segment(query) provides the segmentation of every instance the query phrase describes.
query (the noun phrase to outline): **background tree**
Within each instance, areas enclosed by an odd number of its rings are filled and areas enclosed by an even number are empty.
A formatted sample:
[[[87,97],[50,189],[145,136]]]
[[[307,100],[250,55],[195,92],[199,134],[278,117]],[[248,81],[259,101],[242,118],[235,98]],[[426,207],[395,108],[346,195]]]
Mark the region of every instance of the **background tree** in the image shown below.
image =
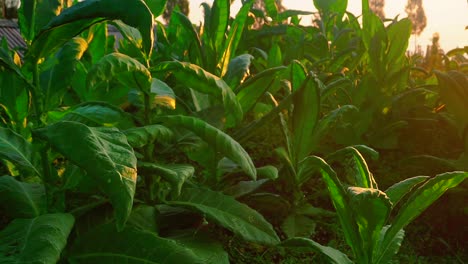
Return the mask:
[[[371,0],[370,3],[370,9],[379,17],[383,20],[385,19],[385,13],[384,9],[385,5],[385,0]]]
[[[176,6],[178,6],[181,12],[187,16],[188,16],[189,12],[190,12],[189,5],[189,1],[187,0],[170,0],[172,1],[167,1],[166,8],[162,16],[165,21],[168,22],[171,16],[172,12]]]
[[[423,6],[422,0],[408,0],[408,2],[405,8],[406,13],[408,14],[408,18],[411,20],[413,25],[412,32],[415,36],[419,36],[423,31],[427,24],[427,21],[425,13]]]
[[[267,14],[266,9],[265,0],[255,0],[254,4],[253,5],[253,10],[258,10],[262,12],[262,13],[266,15]],[[264,23],[265,25],[265,21],[263,18],[259,17],[257,17],[253,26],[253,28],[260,28]],[[281,12],[287,9],[282,5],[282,0],[275,0],[278,12]]]
[[[20,4],[20,0],[3,0],[1,1],[2,9],[2,13],[3,17],[8,19],[17,18],[18,16],[18,8]]]

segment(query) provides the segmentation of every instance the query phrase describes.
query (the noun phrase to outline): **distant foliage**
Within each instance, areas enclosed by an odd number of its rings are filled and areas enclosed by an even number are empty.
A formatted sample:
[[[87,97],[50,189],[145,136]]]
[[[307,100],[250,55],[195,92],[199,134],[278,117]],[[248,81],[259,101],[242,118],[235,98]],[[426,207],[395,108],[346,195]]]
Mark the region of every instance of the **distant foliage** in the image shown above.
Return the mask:
[[[422,0],[408,0],[408,2],[405,8],[406,13],[408,14],[408,18],[411,20],[413,25],[412,34],[419,36],[423,31],[427,25],[427,21],[423,5]]]
[[[369,2],[370,8],[379,18],[381,18],[383,21],[385,18],[385,9],[384,11],[385,5],[385,0],[373,0]]]

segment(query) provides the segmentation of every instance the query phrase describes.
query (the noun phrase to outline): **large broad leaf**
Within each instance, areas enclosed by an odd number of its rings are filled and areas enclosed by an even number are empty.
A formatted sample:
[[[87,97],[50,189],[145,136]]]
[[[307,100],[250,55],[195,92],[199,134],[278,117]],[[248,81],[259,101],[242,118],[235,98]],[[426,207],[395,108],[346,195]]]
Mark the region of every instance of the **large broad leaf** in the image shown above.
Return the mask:
[[[176,107],[176,97],[174,92],[171,87],[170,87],[164,82],[158,79],[153,78],[152,80],[151,89],[151,93],[154,97],[153,98],[152,106],[157,106],[159,105],[164,106],[171,109],[175,109]]]
[[[155,18],[161,16],[165,9],[166,9],[166,5],[168,0],[145,0],[145,2],[153,14],[153,15]]]
[[[464,134],[468,125],[468,118],[466,114],[468,107],[468,77],[460,72],[452,71],[446,72],[434,71],[437,77],[439,82],[439,93],[442,100],[446,105],[448,110],[455,118],[459,132],[462,136]]]
[[[87,36],[88,48],[87,56],[88,54],[91,56],[91,60],[92,64],[96,63],[105,55],[111,52],[109,49],[109,44],[113,44],[115,42],[115,38],[109,38],[108,29],[108,23],[104,22],[93,25],[89,28]]]
[[[385,192],[390,199],[394,207],[406,194],[407,194],[417,185],[425,181],[430,177],[426,176],[417,176],[415,177],[409,178],[399,182],[389,187]]]
[[[139,170],[159,176],[171,184],[173,195],[180,195],[182,187],[186,180],[193,176],[195,169],[191,165],[179,164],[169,164],[167,165],[163,164],[159,164],[144,162],[139,162],[138,165]]]
[[[169,238],[174,240],[178,243],[191,250],[196,255],[201,259],[203,264],[229,264],[229,255],[224,249],[222,244],[214,239],[210,236],[198,230],[194,230],[191,232],[186,232],[179,234],[170,235]]]
[[[20,7],[18,11],[18,19],[21,33],[26,42],[30,43],[39,32],[51,19],[55,17],[61,12],[62,8],[62,0],[23,0]]]
[[[158,229],[157,218],[158,214],[157,210],[154,206],[144,205],[145,204],[134,207],[130,216],[127,223],[128,226],[132,226],[144,231],[148,231],[157,233]]]
[[[380,258],[380,262],[374,262],[380,264],[384,264],[391,263],[392,257],[393,257],[397,254],[402,243],[405,235],[405,232],[402,228],[393,238],[384,254]],[[380,246],[381,248],[383,240],[385,237],[385,235],[388,230],[390,226],[391,225],[386,225],[388,226],[383,227],[381,231],[379,243],[375,249],[374,252],[374,259],[377,257],[380,251]]]
[[[309,166],[312,166],[312,159],[315,159],[317,169],[319,170],[330,194],[330,197],[337,213],[345,236],[346,241],[351,247],[356,257],[357,256],[363,256],[364,254],[362,245],[363,243],[360,238],[358,225],[357,227],[352,210],[350,207],[346,191],[333,170],[323,159],[315,156],[310,156]]]
[[[27,172],[36,174],[36,176],[41,176],[40,169],[39,171],[36,161],[40,159],[33,150],[31,143],[29,142],[20,135],[7,128],[0,127],[0,158],[8,160],[17,166],[21,170],[23,170]]]
[[[387,62],[396,64],[400,58],[404,58],[406,54],[407,49],[412,30],[412,26],[411,21],[407,17],[397,22],[391,24],[387,29],[389,44],[389,48],[387,52]]]
[[[87,102],[79,105],[63,113],[57,114],[56,118],[61,121],[72,121],[82,123],[89,126],[97,127],[102,126],[111,127],[115,127],[123,129],[135,126],[134,125],[131,116],[120,108],[114,106],[110,104],[102,102]]]
[[[317,9],[324,13],[334,13],[343,14],[346,10],[348,2],[347,0],[313,0],[314,4]]]
[[[310,237],[315,231],[316,223],[317,222],[305,215],[294,212],[288,216],[281,225],[281,228],[288,238],[301,237]]]
[[[237,201],[233,198],[224,194],[207,189],[195,188],[186,188],[178,198],[173,201],[168,202],[170,205],[179,206],[195,210],[203,214],[207,219],[212,220],[218,224],[228,229],[248,241],[271,245],[277,244],[279,239],[270,223],[269,223],[257,212],[244,204]]]
[[[244,172],[255,180],[256,178],[256,169],[250,157],[240,144],[233,139],[228,135],[218,129],[199,119],[186,116],[163,116],[155,118],[155,122],[161,122],[164,124],[172,126],[180,126],[194,133],[210,145],[208,146],[213,149],[217,153],[219,152],[238,164],[244,171]]]
[[[181,245],[175,241],[159,237],[154,233],[129,227],[118,233],[113,225],[106,225],[100,226],[82,236],[72,248],[68,258],[71,263],[126,263],[130,264],[145,263],[154,264],[158,263],[163,264],[179,263],[184,264],[203,263],[201,259],[195,255],[193,251]]]
[[[276,67],[265,70],[246,80],[243,84],[238,87],[239,91],[237,94],[237,99],[241,105],[243,113],[248,113],[257,103],[265,94],[272,86],[277,77],[277,73],[286,68],[281,66],[280,67]]]
[[[341,162],[344,166],[346,170],[350,177],[354,179],[353,185],[358,187],[367,188],[372,188],[377,189],[377,185],[376,182],[368,168],[367,164],[365,160],[359,151],[353,147],[346,147],[335,152],[329,155],[326,159],[331,164],[334,162]]]
[[[338,264],[352,264],[353,262],[343,253],[336,249],[329,247],[323,246],[316,242],[312,240],[305,238],[293,238],[284,241],[281,243],[281,247],[310,249],[317,252],[324,254],[331,263]]]
[[[235,19],[230,26],[230,28],[227,39],[225,42],[224,54],[223,54],[220,62],[221,70],[221,76],[225,76],[224,75],[228,67],[226,66],[231,63],[231,58],[235,55],[236,51],[242,37],[248,16],[250,10],[254,2],[255,1],[251,1],[244,3],[238,12]],[[231,88],[235,88],[231,85],[230,86]]]
[[[0,73],[0,108],[10,120],[10,123],[19,126],[23,125],[25,123],[25,119],[29,113],[30,98],[29,97],[29,91],[32,87],[27,80],[25,76],[21,73],[21,69],[15,64],[15,59],[11,57],[8,50],[0,48],[0,65],[2,66],[2,70]]]
[[[210,24],[211,28],[208,29],[210,34],[215,34],[211,38],[212,46],[217,50],[218,56],[222,55],[223,50],[218,50],[216,49],[221,49],[224,45],[224,40],[228,25],[230,13],[230,0],[217,0],[213,2],[213,6],[211,10],[211,19]]]
[[[267,182],[270,181],[267,179],[260,179],[262,180],[254,181],[241,181],[235,185],[232,186],[222,191],[226,194],[234,197],[237,198],[244,196],[253,192],[258,189]]]
[[[45,98],[44,105],[44,110],[53,109],[60,105],[62,98],[71,84],[76,65],[79,61],[88,47],[87,43],[83,38],[75,37],[64,45],[57,54],[56,57],[57,63],[50,69],[41,74],[41,87],[44,91]]]
[[[243,54],[241,55],[236,57],[232,59],[229,63],[227,71],[223,78],[230,87],[234,88],[236,87],[243,82],[245,78],[249,75],[249,70],[253,56],[249,54]]]
[[[357,263],[372,263],[372,259],[373,253],[378,244],[381,232],[381,230],[389,217],[392,205],[385,193],[376,189],[353,187],[349,187],[348,190],[349,200],[349,204],[354,214],[354,218],[358,226],[364,252],[365,256],[357,256]],[[351,245],[352,248],[355,245]]]
[[[6,214],[12,218],[32,218],[40,215],[44,213],[46,209],[46,199],[44,186],[42,184],[21,182],[10,176],[2,176],[0,179],[0,206]]]
[[[229,86],[220,78],[206,71],[197,65],[184,62],[177,62],[164,62],[157,65],[154,69],[155,72],[167,73],[171,72],[180,84],[193,89],[199,92],[210,95],[223,102],[226,114],[226,126],[231,127],[239,123],[243,117],[243,112],[240,104],[237,100],[236,96]]]
[[[38,130],[37,133],[44,138],[59,152],[74,163],[85,170],[89,175],[95,179],[99,186],[109,197],[114,208],[117,222],[117,226],[121,229],[124,225],[131,211],[135,189],[137,175],[136,168],[136,158],[132,148],[128,143],[125,135],[116,128],[90,127],[80,123],[67,121],[63,121]]]
[[[268,15],[270,17],[274,20],[276,20],[278,13],[278,8],[276,2],[276,0],[266,0],[264,1],[265,5],[265,8]]]
[[[87,0],[76,4],[71,7],[66,9],[58,16],[52,19],[37,35],[34,39],[28,52],[28,56],[30,56],[36,61],[51,54],[56,48],[60,47],[69,40],[94,24],[107,20],[121,20],[125,23],[140,30],[143,40],[143,48],[146,54],[150,55],[152,51],[154,38],[153,27],[154,19],[152,14],[143,0]]]
[[[295,60],[293,60],[289,66],[290,70],[290,79],[292,91],[294,91],[298,90],[307,78],[307,72],[305,66],[300,63],[299,61]]]
[[[313,149],[312,148],[313,133],[319,118],[321,100],[320,102],[320,93],[318,85],[318,80],[311,76],[303,82],[302,86],[295,94],[293,99],[294,107],[292,121],[293,144],[295,149],[295,159],[299,161],[308,156]]]
[[[48,214],[29,219],[17,219],[12,221],[5,229],[0,232],[0,263],[30,263],[47,264],[56,263],[59,259],[61,252],[66,245],[68,236],[74,224],[74,219],[72,215],[68,214]]]
[[[139,127],[133,128],[123,131],[126,136],[129,143],[132,147],[136,148],[140,148],[153,143],[156,141],[164,143],[172,139],[174,133],[170,129],[164,126],[160,125],[148,125],[150,126]]]
[[[191,52],[195,52],[199,59],[198,64],[203,67],[207,64],[205,55],[202,46],[201,42],[200,37],[197,32],[189,18],[182,13],[175,10],[171,14],[170,22],[167,29],[169,37],[173,50],[178,51],[184,51],[190,48]],[[193,43],[195,45],[195,49],[191,48]]]
[[[392,224],[386,233],[381,246],[378,257],[375,259],[378,264],[382,259],[382,257],[387,254],[387,251],[391,249],[392,242],[401,230],[402,229],[418,216],[444,193],[449,189],[455,187],[462,182],[468,177],[468,172],[447,172],[449,173],[440,174],[433,178],[427,181],[417,189],[414,192],[403,205],[394,219]]]
[[[108,97],[114,97],[125,96],[131,88],[139,90],[143,92],[149,92],[150,90],[152,81],[151,74],[145,66],[136,60],[126,55],[119,53],[112,53],[105,56],[89,70],[87,78],[88,86],[90,90],[90,96],[95,96],[102,100],[106,99]],[[110,83],[111,81],[120,83],[127,88],[116,96],[114,95],[115,91],[111,90]],[[99,96],[94,95],[98,92]]]

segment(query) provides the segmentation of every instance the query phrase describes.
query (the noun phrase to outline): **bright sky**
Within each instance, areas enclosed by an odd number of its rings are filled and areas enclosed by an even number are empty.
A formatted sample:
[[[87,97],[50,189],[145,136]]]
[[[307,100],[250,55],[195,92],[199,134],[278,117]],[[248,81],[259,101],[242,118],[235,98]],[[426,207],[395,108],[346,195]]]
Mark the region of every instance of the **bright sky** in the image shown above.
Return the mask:
[[[426,45],[430,44],[433,33],[438,32],[440,36],[440,42],[441,46],[446,52],[454,48],[468,46],[468,30],[464,30],[468,23],[468,4],[466,0],[423,0],[424,7],[427,19],[427,25],[422,34],[417,39],[417,44],[422,45],[424,52]],[[399,14],[401,18],[406,17],[405,8],[407,0],[386,0],[385,12],[387,17],[392,18]],[[313,0],[283,0],[283,4],[289,9],[295,9],[311,11],[316,11],[313,4]],[[202,14],[200,3],[205,2],[212,4],[213,0],[190,0],[190,19],[195,22],[201,20]],[[361,0],[348,0],[348,10],[356,15],[361,14]],[[231,16],[240,8],[241,0],[236,0],[231,7]],[[411,39],[409,50],[414,50],[414,40]],[[312,19],[304,16],[303,21],[311,20]]]

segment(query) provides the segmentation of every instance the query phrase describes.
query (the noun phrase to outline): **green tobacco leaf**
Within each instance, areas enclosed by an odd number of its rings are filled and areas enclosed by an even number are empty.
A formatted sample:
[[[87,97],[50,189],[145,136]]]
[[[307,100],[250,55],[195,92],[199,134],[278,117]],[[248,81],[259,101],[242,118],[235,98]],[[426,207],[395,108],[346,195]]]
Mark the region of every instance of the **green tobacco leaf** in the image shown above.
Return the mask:
[[[62,8],[62,0],[23,0],[20,7],[18,11],[18,18],[20,30],[21,34],[28,44],[32,43],[31,42],[43,27],[53,18],[57,16],[61,12]]]
[[[68,110],[65,114],[59,121],[72,121],[82,123],[88,126],[97,127],[101,126],[110,127],[116,127],[124,129],[134,126],[130,115],[122,110],[122,109],[107,103],[101,102],[89,102],[78,105],[69,111]]]
[[[66,9],[58,16],[52,19],[37,35],[34,39],[28,52],[28,56],[30,56],[36,61],[51,54],[56,48],[60,47],[69,40],[94,24],[108,20],[120,20],[129,25],[136,28],[140,31],[143,38],[143,48],[145,52],[149,57],[152,51],[154,38],[153,28],[154,18],[144,1],[140,0],[86,0],[78,3]]]
[[[334,162],[340,162],[344,165],[345,169],[350,176],[355,180],[352,185],[363,188],[372,188],[377,189],[377,186],[375,180],[370,172],[366,162],[358,150],[353,147],[346,147],[335,152],[329,155],[326,159],[331,164]]]
[[[69,257],[70,263],[126,263],[130,264],[145,263],[157,263],[166,264],[177,263],[184,264],[203,263],[199,257],[195,255],[193,251],[172,240],[159,237],[154,233],[133,228],[128,227],[118,232],[113,225],[108,224],[100,226],[82,236],[72,248]]]
[[[46,199],[44,186],[42,184],[21,182],[10,176],[2,176],[0,179],[0,207],[4,213],[12,218],[32,218],[43,214],[46,210]]]
[[[88,47],[88,43],[83,38],[75,37],[64,45],[59,51],[56,56],[57,63],[50,69],[41,74],[41,87],[44,91],[45,97],[44,108],[45,110],[54,109],[60,105],[62,98],[71,84],[76,65],[79,61]]]
[[[379,240],[381,231],[389,216],[392,206],[391,202],[385,193],[376,189],[353,187],[349,187],[348,190],[349,200],[349,204],[354,214],[354,218],[358,226],[364,252],[364,259],[357,257],[357,263],[372,263],[372,257]]]
[[[412,24],[410,19],[404,18],[397,22],[393,23],[388,26],[387,31],[389,43],[389,48],[387,52],[387,63],[397,63],[400,58],[405,58],[408,47],[409,40],[412,32]]]
[[[299,214],[294,212],[287,217],[281,225],[281,228],[288,238],[303,237],[309,237],[315,232],[316,222],[307,216],[302,214]]]
[[[314,140],[312,141],[314,146],[317,146],[322,138],[333,131],[337,125],[343,122],[343,118],[348,114],[359,111],[358,108],[353,105],[344,105],[330,112],[325,116],[321,118],[317,125],[316,130],[314,134]]]
[[[38,130],[37,133],[48,141],[51,145],[55,149],[78,166],[86,170],[87,174],[94,178],[104,193],[108,195],[114,208],[118,228],[122,229],[131,211],[135,190],[137,174],[136,169],[136,157],[124,134],[115,128],[93,127],[89,127],[81,123],[66,121],[62,121]]]
[[[194,175],[195,169],[191,165],[179,164],[159,164],[144,162],[139,162],[138,165],[139,170],[143,172],[151,173],[160,177],[170,183],[173,191],[174,195],[180,195],[183,184],[190,178]]]
[[[157,72],[166,73],[172,72],[172,73],[180,84],[205,94],[211,95],[215,98],[223,102],[226,114],[226,126],[231,127],[239,123],[243,119],[243,114],[241,106],[231,88],[220,78],[206,71],[197,65],[184,62],[164,62],[157,65],[154,70]]]
[[[163,13],[166,8],[166,5],[168,0],[145,0],[145,2],[151,11],[153,15],[155,18],[159,17]]]
[[[156,221],[156,220],[158,213],[155,207],[153,206],[144,205],[141,205],[134,207],[130,216],[127,223],[129,226],[133,226],[139,229],[144,231],[157,232],[158,228]]]
[[[236,51],[242,37],[246,24],[249,12],[254,2],[255,1],[248,1],[250,2],[243,3],[243,5],[237,14],[235,18],[230,27],[227,39],[225,43],[224,53],[222,58],[223,62],[222,61],[223,68],[222,66],[222,71],[226,70],[224,66],[230,63],[231,59],[236,53]],[[230,87],[232,88],[236,87],[230,84]]]
[[[229,255],[224,249],[222,244],[207,234],[195,230],[192,232],[185,232],[182,234],[175,235],[171,235],[169,238],[174,240],[185,247],[189,249],[202,260],[200,263],[207,264],[229,264]]]
[[[276,4],[276,0],[265,0],[265,8],[269,17],[271,17],[275,21],[278,15],[278,8]]]
[[[311,156],[305,158],[298,163],[298,171],[296,175],[296,182],[297,186],[301,186],[309,180],[317,171],[317,161],[315,157]]]
[[[170,87],[164,82],[158,79],[153,78],[152,81],[151,88],[151,92],[154,96],[153,101],[153,105],[155,106],[159,105],[164,106],[171,109],[175,109],[176,107],[176,96],[174,92],[171,87]]]
[[[346,191],[333,170],[323,159],[312,155],[311,158],[315,159],[316,166],[320,171],[329,191],[331,199],[339,218],[345,237],[346,241],[351,247],[356,257],[357,256],[363,256],[364,254],[362,245],[363,243],[360,238],[358,226],[356,225],[352,210],[350,207]]]
[[[268,165],[256,169],[257,173],[257,175],[259,178],[263,178],[273,180],[277,179],[279,177],[278,174],[278,170],[276,167],[269,165]]]
[[[218,49],[224,46],[224,41],[226,33],[230,15],[230,0],[215,0],[211,10],[210,33],[214,34],[211,39],[213,47],[216,49]],[[221,56],[224,51],[222,50],[217,50],[218,56]]]
[[[314,6],[319,10],[324,13],[333,13],[344,14],[347,8],[348,2],[347,0],[314,0]]]
[[[229,86],[230,87],[234,88],[236,87],[243,82],[245,78],[249,75],[249,70],[253,56],[249,54],[243,54],[234,58],[229,62],[228,69],[226,73],[223,77],[223,78]]]
[[[174,133],[170,129],[164,126],[160,125],[148,125],[150,126],[139,127],[133,128],[123,131],[126,136],[129,143],[132,147],[136,148],[140,148],[153,143],[156,141],[161,142],[166,142],[172,139]]]
[[[241,105],[243,113],[247,113],[250,111],[272,86],[276,78],[278,72],[286,68],[281,66],[267,69],[246,80],[243,84],[239,86],[239,91],[237,94],[237,99]]]
[[[405,232],[402,228],[393,238],[384,254],[380,258],[381,262],[374,262],[380,264],[385,264],[390,263],[391,259],[397,254],[402,243],[405,235]],[[374,259],[376,258],[379,253],[379,251],[386,233],[391,225],[386,225],[388,226],[383,227],[381,231],[380,238],[378,246],[374,252]]]
[[[68,236],[74,224],[74,219],[72,215],[68,214],[48,214],[29,219],[15,219],[4,229],[0,233],[0,263],[28,263],[49,264],[58,262],[61,252],[66,245]]]
[[[250,157],[240,144],[233,139],[228,135],[218,129],[199,119],[191,117],[178,115],[180,116],[162,116],[155,118],[156,122],[161,122],[166,125],[175,126],[179,126],[193,132],[203,140],[208,143],[210,148],[211,148],[217,153],[219,152],[238,164],[244,171],[248,175],[255,180],[256,178],[256,169]]]
[[[176,50],[181,45],[187,45],[182,48],[188,49],[194,41],[195,48],[194,53],[195,51],[199,58],[198,66],[199,65],[203,68],[206,64],[206,60],[202,46],[201,42],[200,37],[197,32],[189,18],[182,13],[177,11],[172,11],[170,22],[168,28],[169,39],[174,43],[171,44],[177,46]]]
[[[293,99],[294,107],[292,121],[293,144],[295,149],[295,159],[299,161],[308,156],[311,151],[313,146],[312,141],[315,128],[319,119],[320,105],[321,104],[319,87],[315,78],[311,76],[303,82],[302,86],[295,94]]]
[[[30,105],[30,94],[27,88],[28,84],[16,72],[1,65],[4,70],[0,74],[0,108],[2,112],[2,122],[18,131],[21,131],[25,124],[26,119],[29,113]],[[5,120],[7,118],[10,120]]]
[[[267,179],[261,179],[263,180],[253,181],[241,181],[234,185],[224,190],[223,193],[232,197],[237,198],[244,196],[253,192],[258,189],[267,182],[270,181]]]
[[[248,241],[270,245],[279,244],[279,239],[272,227],[259,213],[247,206],[237,201],[233,198],[224,194],[207,189],[195,188],[186,188],[176,200],[168,202],[169,205],[180,206],[194,210],[203,214],[208,220],[212,220],[218,224],[230,230],[244,239]]]
[[[407,194],[417,185],[425,181],[430,177],[426,176],[417,176],[415,177],[409,178],[399,182],[389,187],[385,192],[390,199],[394,207],[406,194]]]
[[[91,60],[92,64],[97,63],[102,57],[110,52],[107,48],[111,41],[111,38],[108,38],[108,23],[102,22],[103,23],[98,23],[94,25],[89,28],[87,38],[88,46],[88,50],[87,55],[89,54],[91,56]]]
[[[105,56],[89,70],[87,78],[87,83],[90,90],[90,96],[99,97],[96,99],[107,100],[109,96],[117,98],[119,97],[126,96],[130,89],[137,89],[143,92],[149,92],[150,90],[152,81],[151,74],[145,66],[136,60],[126,55],[119,53],[112,53]],[[120,82],[126,89],[121,92],[119,92],[117,96],[113,95],[115,91],[110,89],[110,82]],[[97,92],[99,95],[95,95]]]
[[[390,248],[394,239],[402,229],[418,216],[444,193],[449,189],[455,187],[462,182],[468,177],[468,172],[449,172],[440,174],[435,177],[428,180],[411,194],[407,201],[403,205],[394,219],[392,224],[386,233],[381,246],[377,260],[377,264],[384,259],[381,258],[388,253],[387,252]]]
[[[307,71],[305,67],[299,61],[295,60],[293,60],[289,66],[290,70],[290,79],[292,91],[294,91],[298,90],[307,78]]]
[[[297,10],[288,9],[278,14],[278,21],[282,21],[287,19],[291,17],[302,15],[313,15],[314,13],[309,11]]]
[[[460,72],[452,71],[445,73],[446,72],[434,71],[437,77],[439,82],[439,92],[441,99],[447,106],[448,111],[453,115],[458,124],[457,125],[460,134],[463,135],[465,130],[468,125],[468,118],[466,114],[468,107],[468,77]]]
[[[330,247],[323,246],[316,242],[310,239],[304,238],[291,238],[293,239],[288,239],[282,242],[281,245],[282,247],[310,249],[317,252],[324,254],[328,259],[330,263],[339,264],[351,264],[353,263],[345,254],[340,251]]]
[[[8,160],[17,166],[21,170],[31,173],[33,173],[37,176],[42,176],[39,170],[35,161],[37,161],[39,157],[37,157],[30,142],[29,142],[20,135],[7,128],[0,127],[0,158]]]

